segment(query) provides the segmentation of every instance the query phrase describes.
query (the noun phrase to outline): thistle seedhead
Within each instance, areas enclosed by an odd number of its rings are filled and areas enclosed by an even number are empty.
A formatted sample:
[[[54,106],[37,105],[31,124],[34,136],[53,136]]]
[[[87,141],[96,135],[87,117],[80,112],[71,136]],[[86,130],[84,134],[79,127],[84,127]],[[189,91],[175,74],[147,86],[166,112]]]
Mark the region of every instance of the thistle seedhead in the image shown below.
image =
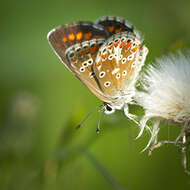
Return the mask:
[[[157,139],[157,137],[160,127],[160,120],[171,120],[178,123],[183,127],[185,123],[189,123],[190,119],[190,51],[186,56],[179,51],[176,55],[172,54],[166,57],[166,56],[156,60],[153,64],[149,65],[145,73],[141,78],[141,82],[144,92],[137,92],[136,101],[145,109],[145,114],[140,123],[141,130],[138,136],[139,138],[142,134],[144,129],[148,127],[146,122],[152,118],[155,118],[155,121],[150,129],[151,133],[151,137],[148,144],[146,148],[152,143],[154,144]],[[190,131],[189,130],[189,124],[186,130]]]

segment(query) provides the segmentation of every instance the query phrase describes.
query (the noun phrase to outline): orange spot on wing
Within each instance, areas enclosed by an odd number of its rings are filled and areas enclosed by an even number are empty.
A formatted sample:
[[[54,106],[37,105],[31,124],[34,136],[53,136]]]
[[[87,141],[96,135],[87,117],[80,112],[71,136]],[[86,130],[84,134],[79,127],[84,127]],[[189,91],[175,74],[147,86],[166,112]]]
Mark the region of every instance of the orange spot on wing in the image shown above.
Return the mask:
[[[82,51],[78,53],[77,56],[80,56],[78,57],[82,56],[83,52]]]
[[[96,53],[97,49],[98,51],[98,46],[94,46],[91,48],[91,52],[92,54]]]
[[[126,51],[132,44],[132,42],[128,42],[125,47]]]
[[[76,38],[77,40],[81,40],[83,35],[82,32],[80,32],[76,34]]]
[[[101,61],[98,61],[96,65],[96,66],[100,66],[101,65]]]
[[[111,45],[107,48],[112,49],[113,45],[114,44]]]
[[[100,56],[104,59],[107,57],[107,54],[105,54]]]
[[[121,41],[120,48],[122,48],[125,43],[125,41],[123,41],[122,43]]]
[[[90,52],[90,51],[89,47],[88,49],[85,49],[84,51],[86,54]]]
[[[138,50],[139,46],[134,47],[136,48],[134,48],[130,50],[134,52]]]
[[[93,33],[89,32],[85,34],[85,39],[87,40],[91,39],[92,35],[92,34]]]
[[[102,37],[99,35],[97,35],[93,37],[97,38],[95,39],[100,38]]]
[[[117,47],[119,43],[119,41],[115,43],[114,42],[114,46]]]
[[[119,28],[115,30],[115,34],[120,33],[122,30],[122,28]]]
[[[63,37],[62,40],[64,43],[67,42],[67,38],[65,37]]]
[[[75,35],[72,33],[68,35],[69,40],[73,41],[74,39],[75,41]]]
[[[78,59],[75,57],[70,60],[73,62],[74,62]]]
[[[114,26],[108,26],[108,30],[110,33],[114,31]]]
[[[61,46],[58,42],[56,45],[59,49]]]

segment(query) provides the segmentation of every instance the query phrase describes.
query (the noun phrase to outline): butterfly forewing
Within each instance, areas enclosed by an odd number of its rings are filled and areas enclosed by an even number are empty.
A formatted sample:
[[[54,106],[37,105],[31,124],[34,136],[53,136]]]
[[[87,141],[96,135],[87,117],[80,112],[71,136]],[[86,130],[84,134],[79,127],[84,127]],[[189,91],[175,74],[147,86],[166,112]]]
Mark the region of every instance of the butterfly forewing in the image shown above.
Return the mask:
[[[103,100],[106,100],[102,92],[98,81],[94,73],[92,65],[94,64],[97,53],[100,47],[104,42],[108,35],[107,31],[105,30],[103,26],[95,24],[88,22],[78,22],[80,23],[71,24],[59,27],[51,31],[48,36],[48,40],[56,53],[62,61],[70,70],[78,78],[98,97]]]
[[[72,49],[73,46],[77,44],[81,44],[83,42],[88,41],[94,39],[105,39],[108,35],[103,26],[94,24],[91,22],[79,22],[77,23],[69,24],[62,26],[59,27],[50,31],[48,35],[48,39],[51,45],[55,51],[56,53],[67,66],[68,67],[72,69],[67,56],[70,56],[71,59],[72,55],[66,55],[66,50],[68,54],[68,48]],[[96,48],[96,53],[98,49],[99,48]]]

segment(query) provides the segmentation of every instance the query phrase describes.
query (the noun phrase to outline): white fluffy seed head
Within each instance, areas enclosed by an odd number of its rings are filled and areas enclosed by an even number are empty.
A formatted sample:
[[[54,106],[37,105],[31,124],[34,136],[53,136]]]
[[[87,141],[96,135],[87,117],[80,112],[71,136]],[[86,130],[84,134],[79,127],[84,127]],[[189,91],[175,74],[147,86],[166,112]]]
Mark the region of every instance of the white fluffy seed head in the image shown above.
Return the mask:
[[[141,82],[145,92],[137,92],[136,100],[145,110],[145,115],[141,121],[141,131],[139,135],[140,137],[144,129],[148,120],[153,117],[165,119],[169,120],[173,120],[175,122],[182,123],[186,122],[190,120],[190,51],[186,56],[180,52],[178,52],[177,55],[170,54],[168,57],[164,57],[156,60],[155,64],[149,65],[143,77],[142,75]]]

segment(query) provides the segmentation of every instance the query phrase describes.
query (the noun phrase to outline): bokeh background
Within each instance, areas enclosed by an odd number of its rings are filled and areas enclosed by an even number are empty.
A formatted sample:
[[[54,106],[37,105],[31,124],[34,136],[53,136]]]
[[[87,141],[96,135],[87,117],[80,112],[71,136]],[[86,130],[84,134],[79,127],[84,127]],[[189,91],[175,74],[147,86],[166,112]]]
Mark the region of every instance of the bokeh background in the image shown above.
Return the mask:
[[[169,145],[155,151],[150,158],[146,152],[142,153],[139,152],[146,146],[149,136],[146,132],[141,139],[134,140],[139,131],[137,126],[126,118],[121,110],[112,115],[102,117],[101,122],[102,129],[100,134],[95,134],[99,115],[96,111],[84,124],[80,130],[75,129],[78,123],[93,109],[102,103],[68,71],[55,55],[48,43],[46,36],[51,29],[59,25],[81,20],[86,21],[93,21],[103,15],[115,15],[123,17],[130,21],[143,33],[149,52],[146,64],[150,63],[157,57],[181,49],[187,49],[190,45],[190,0],[161,0],[157,1],[149,0],[93,0],[37,0],[0,0],[0,19],[1,23],[0,36],[0,156],[0,190],[32,190],[43,189],[48,190],[52,189],[77,190],[99,189],[106,190],[124,190],[151,189],[157,190],[164,189],[190,189],[190,179],[184,173],[181,163],[180,151],[175,147]],[[159,138],[174,138],[177,133],[177,127],[169,127],[169,123]]]

